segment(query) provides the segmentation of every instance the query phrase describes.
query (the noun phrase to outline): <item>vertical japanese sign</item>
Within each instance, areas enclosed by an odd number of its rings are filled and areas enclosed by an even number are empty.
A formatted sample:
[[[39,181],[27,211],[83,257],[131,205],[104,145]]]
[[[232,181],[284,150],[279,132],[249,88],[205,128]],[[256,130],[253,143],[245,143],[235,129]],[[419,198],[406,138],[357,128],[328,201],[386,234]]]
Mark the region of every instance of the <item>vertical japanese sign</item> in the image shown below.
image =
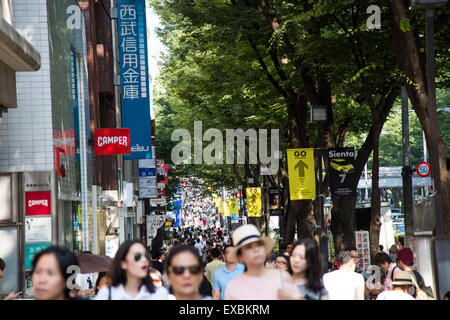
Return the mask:
[[[250,217],[261,217],[262,208],[261,205],[261,189],[262,188],[259,187],[255,188],[246,188],[247,208],[247,216]]]
[[[328,151],[328,155],[330,175],[330,190],[333,195],[342,196],[356,196],[356,185],[352,182],[354,182],[354,175],[355,171],[354,164],[354,159],[355,155],[354,148],[329,148]]]
[[[300,149],[287,149],[288,170],[289,176],[290,200],[295,200],[314,199],[316,193],[314,159],[314,150],[311,148],[304,148]]]
[[[121,83],[122,121],[122,127],[126,128],[130,128],[131,138],[131,155],[124,155],[124,159],[148,159],[152,158],[150,106],[148,72],[148,66],[146,20],[145,0],[117,0],[118,16],[118,31]]]
[[[369,266],[370,264],[370,247],[369,232],[367,231],[355,231],[356,246],[358,255],[358,266],[360,270],[365,272]]]

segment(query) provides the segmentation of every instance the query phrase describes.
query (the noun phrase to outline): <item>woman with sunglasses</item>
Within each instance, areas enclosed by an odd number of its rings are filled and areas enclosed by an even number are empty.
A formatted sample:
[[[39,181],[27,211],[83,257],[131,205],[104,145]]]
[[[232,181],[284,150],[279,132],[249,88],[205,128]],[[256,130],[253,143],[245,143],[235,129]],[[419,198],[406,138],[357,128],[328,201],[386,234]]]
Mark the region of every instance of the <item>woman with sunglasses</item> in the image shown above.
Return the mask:
[[[108,275],[110,286],[101,289],[95,299],[98,300],[164,300],[168,299],[168,291],[163,287],[156,287],[148,272],[151,258],[145,246],[142,242],[135,240],[127,240],[120,246],[110,267]]]
[[[176,300],[212,300],[211,296],[201,294],[200,289],[204,276],[203,272],[202,262],[197,249],[189,245],[181,245],[173,248],[168,254],[165,265],[165,269],[167,276],[168,284],[171,289]]]

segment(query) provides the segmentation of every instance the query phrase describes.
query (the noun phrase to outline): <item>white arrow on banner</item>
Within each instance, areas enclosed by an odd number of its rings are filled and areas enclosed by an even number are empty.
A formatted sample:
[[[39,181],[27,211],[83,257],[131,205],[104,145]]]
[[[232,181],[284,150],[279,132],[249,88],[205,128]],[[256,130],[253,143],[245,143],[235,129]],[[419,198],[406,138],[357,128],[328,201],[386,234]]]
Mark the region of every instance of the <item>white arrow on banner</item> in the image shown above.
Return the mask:
[[[149,244],[156,235],[159,228],[162,227],[166,220],[167,216],[168,215],[149,215],[151,216],[147,216],[147,245],[149,245]]]

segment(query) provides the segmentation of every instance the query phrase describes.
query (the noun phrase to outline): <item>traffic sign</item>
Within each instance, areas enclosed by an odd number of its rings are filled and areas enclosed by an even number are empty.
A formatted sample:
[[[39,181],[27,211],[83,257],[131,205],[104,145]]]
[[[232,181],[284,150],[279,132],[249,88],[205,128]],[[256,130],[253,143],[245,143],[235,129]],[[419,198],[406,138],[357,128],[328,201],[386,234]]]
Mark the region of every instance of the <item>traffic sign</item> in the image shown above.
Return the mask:
[[[423,161],[419,163],[416,168],[417,174],[423,178],[424,178],[430,175],[431,171],[431,168],[429,163],[425,161]]]

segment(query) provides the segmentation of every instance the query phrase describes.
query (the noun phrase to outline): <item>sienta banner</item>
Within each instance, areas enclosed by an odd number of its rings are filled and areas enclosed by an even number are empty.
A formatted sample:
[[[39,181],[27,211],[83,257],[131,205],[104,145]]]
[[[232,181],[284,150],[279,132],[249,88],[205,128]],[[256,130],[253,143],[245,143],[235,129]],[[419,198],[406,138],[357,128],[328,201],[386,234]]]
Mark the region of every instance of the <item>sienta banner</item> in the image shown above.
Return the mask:
[[[120,62],[121,84],[122,118],[122,127],[130,128],[131,142],[131,153],[123,156],[125,160],[134,159],[152,159],[151,130],[148,66],[146,14],[145,0],[117,0],[118,41]]]
[[[123,155],[130,154],[130,128],[114,128],[112,129],[95,129],[95,155]]]
[[[328,151],[328,155],[330,175],[330,190],[333,195],[340,196],[355,196],[356,192],[356,185],[352,182],[354,182],[354,174],[355,170],[354,165],[354,159],[355,155],[354,148],[329,148]]]

